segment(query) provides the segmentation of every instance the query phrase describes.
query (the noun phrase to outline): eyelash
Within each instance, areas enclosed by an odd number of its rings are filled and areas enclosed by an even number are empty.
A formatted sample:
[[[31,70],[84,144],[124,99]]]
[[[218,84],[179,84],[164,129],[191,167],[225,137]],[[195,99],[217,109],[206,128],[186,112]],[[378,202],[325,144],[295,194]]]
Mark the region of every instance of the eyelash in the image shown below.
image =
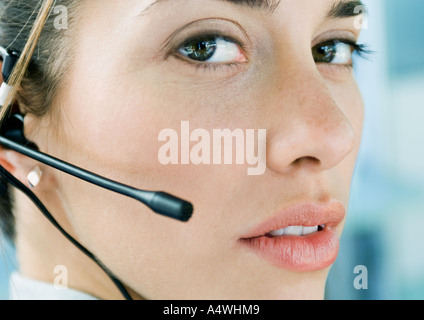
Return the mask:
[[[368,59],[367,55],[373,54],[372,53],[372,51],[368,50],[368,45],[366,44],[359,44],[354,42],[350,42],[350,44],[354,49],[354,53],[358,55],[359,57],[364,59]]]
[[[231,69],[240,65],[240,62],[222,63],[215,63],[201,62],[189,59],[182,56],[178,51],[186,44],[192,41],[200,40],[207,38],[221,38],[227,41],[233,42],[235,44],[240,48],[243,53],[247,55],[245,49],[246,45],[237,40],[230,37],[219,34],[201,34],[187,39],[177,47],[174,51],[174,55],[182,61],[194,67],[195,67],[196,71],[200,70],[209,71],[207,70],[215,71],[222,68],[227,68]],[[368,48],[367,44],[359,44],[349,39],[336,39],[338,38],[325,41],[317,45],[317,46],[332,42],[337,44],[337,42],[346,44],[352,47],[353,50],[352,53],[363,59],[368,59],[367,55],[372,53]],[[351,70],[354,66],[354,64],[342,64],[322,63],[337,68],[342,68]],[[247,61],[249,60],[247,57]]]
[[[355,54],[359,57],[363,59],[368,59],[368,57],[367,56],[372,53],[371,51],[366,48],[368,48],[367,44],[358,44],[358,43],[348,39],[333,39],[329,41],[340,42],[349,45],[353,48],[353,53],[351,54]],[[350,65],[351,68],[354,65]]]
[[[335,72],[344,72],[342,71],[350,72],[354,69],[355,65],[353,60],[354,54],[361,59],[368,60],[370,55],[374,52],[368,49],[368,44],[359,44],[356,42],[349,39],[344,39],[336,38],[317,44],[317,46],[322,45],[326,43],[343,43],[352,47],[352,63],[348,64],[323,63],[316,63],[323,65],[329,70]]]

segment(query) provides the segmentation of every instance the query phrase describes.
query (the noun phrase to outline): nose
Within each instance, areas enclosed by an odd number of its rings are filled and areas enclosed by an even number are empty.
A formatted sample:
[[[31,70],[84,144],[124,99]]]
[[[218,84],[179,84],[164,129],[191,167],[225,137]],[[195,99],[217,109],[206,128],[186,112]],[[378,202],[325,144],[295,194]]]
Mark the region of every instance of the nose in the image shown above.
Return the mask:
[[[283,79],[275,92],[271,109],[273,110],[272,127],[268,133],[268,140],[267,163],[268,169],[281,173],[289,173],[300,168],[307,168],[315,170],[327,170],[339,164],[355,147],[355,133],[351,122],[334,99],[326,83],[315,69],[303,67],[303,70],[297,70],[292,77]]]

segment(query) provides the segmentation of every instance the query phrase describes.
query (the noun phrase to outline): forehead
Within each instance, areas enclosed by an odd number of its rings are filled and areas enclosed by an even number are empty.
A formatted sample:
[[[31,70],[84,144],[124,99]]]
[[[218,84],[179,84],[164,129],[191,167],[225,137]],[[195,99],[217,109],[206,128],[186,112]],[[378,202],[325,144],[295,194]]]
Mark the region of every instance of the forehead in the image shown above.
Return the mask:
[[[363,8],[364,6],[361,0],[329,0],[331,9],[329,11],[327,16],[335,18],[340,18],[358,15],[358,12],[363,12],[363,10],[356,10],[360,7]],[[258,9],[269,12],[271,13],[277,9],[280,4],[291,0],[208,0],[211,2],[225,2],[240,6],[249,7],[254,9]],[[146,11],[157,5],[159,5],[173,2],[176,0],[147,0],[145,11]]]

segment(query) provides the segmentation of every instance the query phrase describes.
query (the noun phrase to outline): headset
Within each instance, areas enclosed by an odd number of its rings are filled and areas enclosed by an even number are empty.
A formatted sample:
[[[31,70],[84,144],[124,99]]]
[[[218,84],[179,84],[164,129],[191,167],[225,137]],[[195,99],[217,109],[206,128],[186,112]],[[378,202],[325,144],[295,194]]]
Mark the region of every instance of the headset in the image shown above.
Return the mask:
[[[182,222],[187,222],[191,219],[194,209],[193,205],[187,201],[162,191],[151,191],[141,190],[106,178],[44,153],[40,151],[34,143],[26,139],[24,133],[24,116],[17,114],[13,114],[7,118],[0,128],[0,145],[8,149],[12,150],[39,162],[92,184],[111,191],[134,199],[139,201],[156,213]],[[50,222],[72,243],[81,251],[92,260],[106,273],[116,286],[126,300],[133,300],[124,286],[109,269],[86,248],[77,241],[67,232],[62,228],[43,204],[32,191],[0,165],[0,176],[27,196]],[[3,83],[0,89],[0,108],[4,106],[7,98],[13,87],[9,85],[9,80],[15,66],[21,54],[17,51],[0,47],[0,53],[3,63],[2,71],[3,79]]]

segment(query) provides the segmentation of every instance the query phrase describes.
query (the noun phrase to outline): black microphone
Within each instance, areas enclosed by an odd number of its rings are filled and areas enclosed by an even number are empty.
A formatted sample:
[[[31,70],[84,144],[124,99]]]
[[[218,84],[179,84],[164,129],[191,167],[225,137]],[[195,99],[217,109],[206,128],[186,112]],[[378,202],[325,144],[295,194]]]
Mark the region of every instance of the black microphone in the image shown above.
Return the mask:
[[[106,178],[46,154],[39,151],[37,146],[25,138],[24,133],[24,116],[16,114],[8,118],[2,127],[0,137],[0,144],[7,148],[12,150],[73,176],[95,185],[140,201],[156,213],[181,221],[186,222],[190,219],[193,213],[193,205],[189,202],[162,191],[149,191],[137,189],[132,187]]]

